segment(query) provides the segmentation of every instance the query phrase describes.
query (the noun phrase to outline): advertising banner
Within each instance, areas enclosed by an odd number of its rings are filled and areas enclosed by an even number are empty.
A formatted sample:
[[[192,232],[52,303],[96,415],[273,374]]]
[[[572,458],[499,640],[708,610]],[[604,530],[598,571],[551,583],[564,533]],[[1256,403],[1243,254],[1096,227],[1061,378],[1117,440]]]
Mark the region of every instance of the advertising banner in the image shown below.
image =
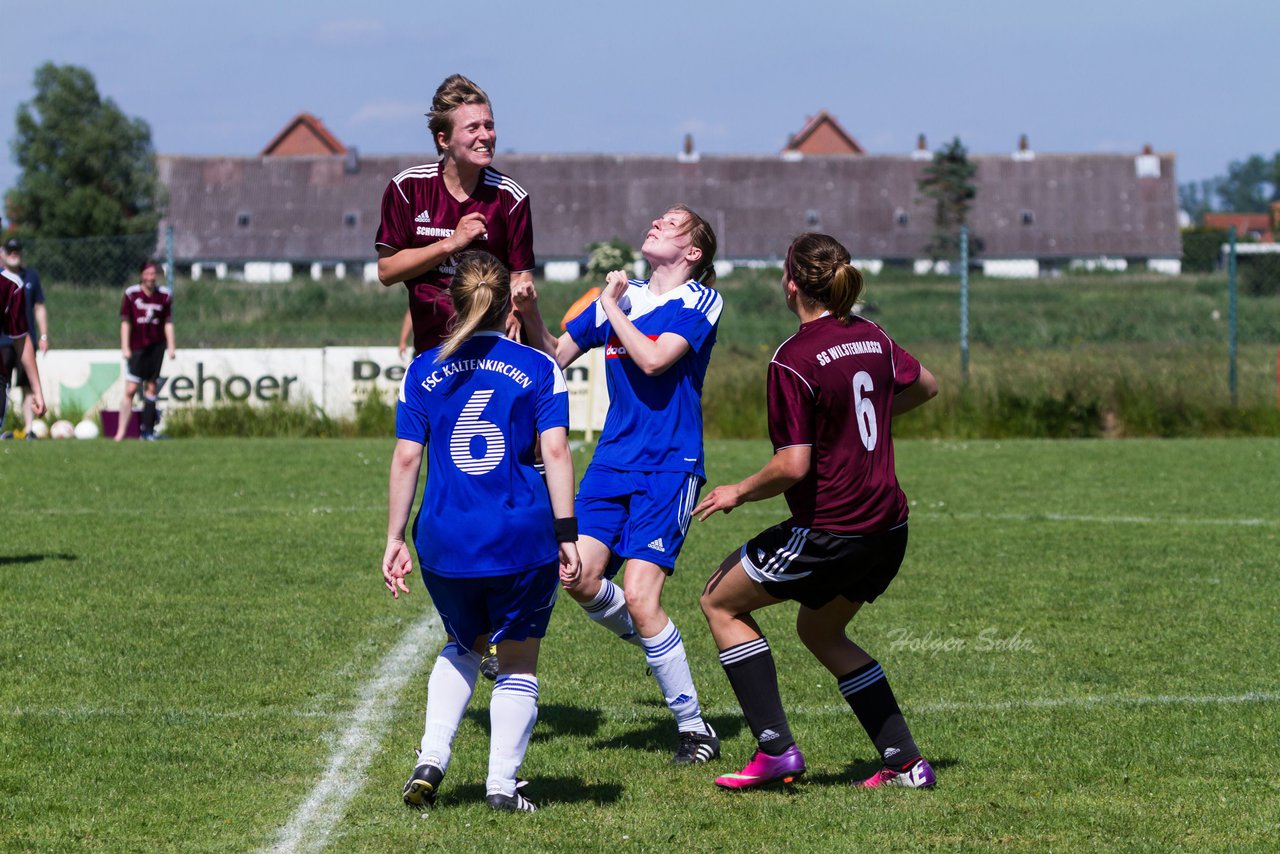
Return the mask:
[[[376,392],[387,402],[395,401],[406,368],[394,346],[279,349],[178,349],[176,360],[165,359],[158,404],[162,410],[235,404],[266,405],[277,402],[290,405],[315,405],[333,418],[353,418],[357,402]],[[95,415],[100,409],[118,410],[124,390],[124,363],[118,350],[52,350],[39,357],[39,368],[47,405],[54,414],[68,408]],[[608,401],[604,378],[603,352],[598,349],[586,355],[564,372],[569,386],[571,429],[590,436],[602,428]]]

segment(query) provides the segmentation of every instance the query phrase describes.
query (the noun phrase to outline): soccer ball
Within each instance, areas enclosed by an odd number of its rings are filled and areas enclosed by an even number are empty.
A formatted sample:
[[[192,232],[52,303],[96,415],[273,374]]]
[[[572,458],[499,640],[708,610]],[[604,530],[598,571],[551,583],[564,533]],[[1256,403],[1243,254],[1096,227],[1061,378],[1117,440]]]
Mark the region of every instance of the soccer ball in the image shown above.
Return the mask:
[[[47,423],[42,419],[33,419],[29,433],[39,439],[43,439],[48,437],[50,431]]]
[[[49,434],[52,439],[66,439],[75,437],[75,426],[68,420],[62,419],[54,422],[49,429]]]
[[[93,421],[86,418],[74,426],[74,436],[78,439],[95,439],[99,437],[100,431],[98,425]]]

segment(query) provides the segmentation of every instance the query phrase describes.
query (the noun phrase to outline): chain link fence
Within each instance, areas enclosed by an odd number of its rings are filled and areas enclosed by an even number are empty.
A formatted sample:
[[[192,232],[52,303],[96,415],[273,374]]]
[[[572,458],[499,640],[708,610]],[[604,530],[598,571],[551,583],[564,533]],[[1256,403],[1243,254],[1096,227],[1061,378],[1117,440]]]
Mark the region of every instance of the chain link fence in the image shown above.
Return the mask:
[[[245,265],[173,265],[166,260],[164,242],[152,234],[80,239],[32,239],[23,241],[23,266],[38,273],[44,291],[51,347],[62,349],[118,349],[122,291],[138,281],[140,266],[149,258],[162,263],[160,284],[172,287],[174,294],[174,318],[179,347],[260,347],[396,344],[408,302],[402,286],[389,288],[367,280],[365,267],[272,264],[275,282],[246,281]]]

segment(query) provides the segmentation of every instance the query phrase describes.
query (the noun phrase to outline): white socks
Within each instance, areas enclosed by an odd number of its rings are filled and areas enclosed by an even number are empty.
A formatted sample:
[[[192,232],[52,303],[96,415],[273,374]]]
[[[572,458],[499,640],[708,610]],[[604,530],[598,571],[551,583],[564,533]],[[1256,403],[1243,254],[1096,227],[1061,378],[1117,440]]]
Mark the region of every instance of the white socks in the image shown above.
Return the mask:
[[[642,639],[648,665],[663,692],[665,701],[675,716],[680,732],[709,733],[700,713],[700,708],[681,636],[673,622],[669,621],[664,629],[655,637]]]
[[[451,757],[451,745],[473,693],[481,660],[480,654],[470,650],[463,651],[455,641],[444,646],[433,667],[428,682],[428,694],[424,729],[417,764],[431,762],[446,771]]]
[[[506,674],[498,676],[492,694],[490,705],[491,728],[489,769],[486,784],[486,794],[501,793],[508,796],[515,795],[517,774],[524,759],[531,733],[537,720],[538,680],[533,674]]]
[[[638,646],[643,645],[626,607],[624,591],[608,578],[602,578],[600,589],[594,599],[588,603],[581,603],[584,610],[591,619],[623,639]]]

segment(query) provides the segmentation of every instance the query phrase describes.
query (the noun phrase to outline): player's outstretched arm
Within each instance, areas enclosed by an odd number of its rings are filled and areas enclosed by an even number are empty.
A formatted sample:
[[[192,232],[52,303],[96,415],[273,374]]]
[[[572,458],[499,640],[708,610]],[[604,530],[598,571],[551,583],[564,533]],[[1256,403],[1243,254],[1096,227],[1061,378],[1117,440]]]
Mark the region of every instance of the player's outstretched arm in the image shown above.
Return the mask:
[[[921,366],[920,375],[916,382],[897,394],[893,400],[893,412],[895,416],[908,412],[924,404],[937,395],[938,391],[938,384],[936,378],[925,368]]]
[[[514,278],[511,287],[512,311],[520,320],[524,339],[527,344],[554,357],[556,353],[557,340],[547,327],[541,315],[537,291],[531,276]]]
[[[617,302],[628,290],[628,276],[623,270],[610,271],[606,277],[606,284],[600,296],[600,304],[609,319],[612,329],[626,349],[628,356],[646,375],[653,376],[662,374],[691,349],[689,342],[683,337],[674,333],[664,333],[655,341],[639,331]]]
[[[410,593],[404,579],[413,569],[411,557],[404,539],[404,535],[416,490],[424,445],[405,439],[399,439],[392,457],[389,479],[387,541],[382,564],[382,572],[385,586],[392,592],[394,598],[398,598],[400,592]]]
[[[564,333],[558,338],[548,329],[541,315],[536,291],[531,278],[527,281],[513,282],[512,289],[512,301],[514,311],[520,318],[526,343],[554,358],[562,370],[582,355],[583,351],[568,333]]]
[[[761,470],[736,484],[718,486],[702,499],[692,513],[703,522],[718,511],[729,512],[746,502],[762,500],[776,496],[805,477],[809,470],[812,458],[812,447],[808,445],[798,445],[780,449]]]

